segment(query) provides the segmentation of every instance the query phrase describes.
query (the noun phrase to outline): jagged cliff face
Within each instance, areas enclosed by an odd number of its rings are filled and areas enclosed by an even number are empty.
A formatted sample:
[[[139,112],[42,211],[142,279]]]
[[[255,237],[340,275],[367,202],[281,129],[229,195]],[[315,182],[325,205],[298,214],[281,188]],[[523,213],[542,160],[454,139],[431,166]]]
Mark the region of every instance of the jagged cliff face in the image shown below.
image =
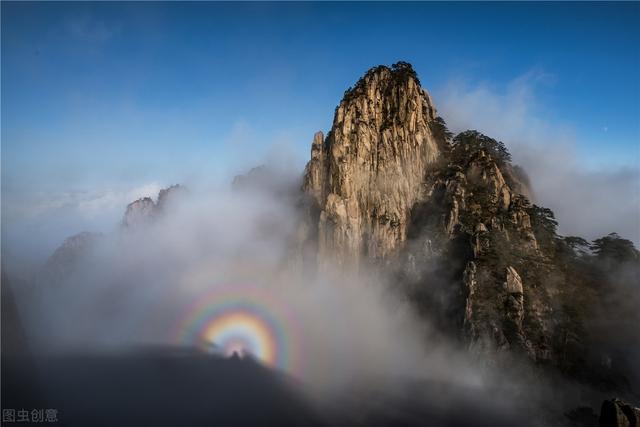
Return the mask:
[[[459,333],[475,351],[518,350],[537,362],[552,359],[553,321],[549,290],[544,286],[544,274],[549,272],[544,248],[539,247],[530,214],[533,207],[523,193],[529,192],[522,178],[509,163],[508,155],[500,143],[473,131],[467,131],[448,141],[437,168],[430,172],[424,179],[425,197],[412,207],[412,224],[409,243],[402,251],[399,266],[401,281],[413,285],[414,299],[421,302],[428,314]]]
[[[382,260],[386,258],[406,239],[412,206],[423,197],[423,181],[428,171],[439,157],[441,149],[431,129],[436,113],[429,95],[423,90],[410,66],[400,64],[391,68],[380,66],[369,71],[345,96],[336,110],[332,128],[326,138],[320,133],[316,134],[313,141],[311,159],[305,171],[303,190],[312,197],[315,204],[314,220],[317,221],[318,257],[321,264],[326,261],[357,266],[364,259]]]
[[[468,241],[471,249],[463,275],[465,306],[463,325],[464,331],[476,348],[488,349],[494,347],[501,349],[518,348],[525,351],[536,360],[547,358],[550,338],[544,320],[548,306],[548,295],[545,289],[523,280],[519,271],[521,259],[537,260],[542,258],[528,212],[529,202],[519,193],[513,190],[513,178],[507,179],[494,159],[482,150],[459,163],[449,166],[448,170],[453,176],[435,185],[444,191],[443,206],[449,208],[442,226],[450,238],[457,238]],[[527,324],[535,324],[536,333],[528,333]],[[514,256],[504,256],[507,250]]]

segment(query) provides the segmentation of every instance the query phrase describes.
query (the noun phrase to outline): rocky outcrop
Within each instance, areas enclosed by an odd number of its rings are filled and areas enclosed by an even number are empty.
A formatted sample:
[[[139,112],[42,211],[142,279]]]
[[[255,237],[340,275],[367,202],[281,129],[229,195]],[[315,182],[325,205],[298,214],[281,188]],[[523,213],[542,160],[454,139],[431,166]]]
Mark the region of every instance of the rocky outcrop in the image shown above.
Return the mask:
[[[463,334],[468,338],[472,348],[483,351],[495,349],[520,349],[536,360],[547,357],[546,347],[540,341],[550,342],[549,329],[543,324],[551,322],[542,312],[548,309],[548,296],[545,288],[537,285],[527,289],[519,271],[523,258],[530,259],[529,265],[542,257],[529,213],[532,206],[525,196],[514,189],[526,188],[509,163],[508,154],[501,143],[474,131],[467,131],[456,136],[442,155],[441,166],[425,178],[427,196],[422,206],[414,207],[416,229],[413,234],[419,239],[432,242],[441,265],[449,265],[447,271],[457,268],[451,259],[459,261],[460,273],[453,272],[451,279],[462,283],[463,302],[460,304]],[[455,322],[456,310],[452,310],[451,322]],[[426,282],[434,280],[426,275],[422,280]],[[410,257],[418,256],[413,252]]]
[[[128,228],[140,226],[151,222],[162,215],[176,199],[180,198],[187,191],[183,186],[176,184],[165,189],[161,189],[158,195],[157,202],[155,202],[149,197],[145,197],[137,200],[129,204],[126,209],[122,222],[123,227]]]
[[[326,261],[357,266],[362,259],[384,260],[406,240],[413,205],[423,197],[423,179],[439,157],[441,148],[431,128],[437,114],[430,97],[421,87],[413,69],[407,63],[399,63],[391,67],[381,66],[371,69],[353,88],[348,90],[336,110],[332,127],[326,138],[319,132],[314,137],[311,152],[311,159],[306,168],[303,189],[313,199],[315,212],[313,218],[317,222],[318,258],[321,264]]]
[[[635,407],[619,399],[615,398],[613,399],[604,401],[601,407],[601,411],[599,423],[601,427],[636,427],[640,426],[640,408]]]
[[[483,136],[474,132],[466,132],[456,137],[452,146],[451,163],[446,167],[438,171],[427,181],[431,183],[430,194],[441,194],[441,205],[448,207],[443,225],[448,234],[452,235],[457,231],[464,231],[474,236],[474,254],[479,257],[483,249],[485,233],[491,230],[500,231],[508,239],[523,240],[528,248],[535,251],[537,243],[526,208],[530,205],[528,201],[522,194],[514,191],[512,187],[524,188],[524,184],[520,183],[515,176],[504,173],[499,165],[499,160],[488,154],[480,147],[476,152],[470,149],[469,140],[474,141]],[[490,140],[497,145],[497,141]]]
[[[474,337],[477,336],[477,331],[475,331],[475,323],[473,317],[473,301],[477,285],[476,277],[476,266],[474,262],[470,260],[465,269],[463,275],[463,281],[465,293],[465,311],[464,315],[463,326],[468,334],[468,336]]]
[[[121,224],[125,227],[134,227],[148,222],[152,220],[156,213],[156,203],[149,197],[145,197],[128,204]]]
[[[505,303],[505,329],[508,334],[507,338],[510,342],[514,342],[521,346],[525,345],[525,335],[523,331],[524,307],[524,293],[522,280],[516,270],[509,265],[506,270],[506,279],[504,286],[506,293],[504,297]]]

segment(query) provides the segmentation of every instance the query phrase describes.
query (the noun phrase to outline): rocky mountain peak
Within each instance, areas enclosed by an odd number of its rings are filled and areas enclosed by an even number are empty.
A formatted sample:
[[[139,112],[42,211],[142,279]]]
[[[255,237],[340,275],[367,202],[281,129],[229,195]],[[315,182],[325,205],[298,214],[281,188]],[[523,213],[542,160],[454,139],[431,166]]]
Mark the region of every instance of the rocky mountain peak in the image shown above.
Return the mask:
[[[164,189],[160,189],[156,203],[152,198],[148,197],[141,198],[129,204],[126,209],[122,222],[123,227],[133,227],[147,223],[155,218],[159,217],[175,199],[181,196],[186,190],[184,186],[177,184]]]
[[[415,72],[409,64],[401,62],[390,67],[380,66],[370,69],[353,87],[346,91],[343,99],[336,109],[332,127],[326,137],[320,132],[314,136],[311,153],[311,159],[306,168],[303,189],[313,199],[315,206],[312,214],[317,222],[318,254],[319,260],[329,260],[357,265],[362,259],[385,259],[406,239],[412,206],[423,197],[423,180],[430,168],[440,156],[444,142],[437,137],[433,129],[436,118],[436,111],[428,94],[422,88]]]
[[[565,273],[551,262],[556,247],[555,222],[552,211],[531,204],[527,176],[511,163],[511,156],[503,143],[473,130],[453,136],[437,113],[432,101],[409,64],[399,62],[391,67],[379,66],[368,71],[345,95],[335,111],[332,127],[326,137],[320,132],[315,134],[311,149],[311,158],[305,170],[303,189],[310,201],[308,219],[304,227],[302,253],[317,257],[315,265],[321,269],[329,265],[346,265],[357,268],[364,263],[396,272],[398,285],[408,288],[411,299],[439,325],[466,337],[471,347],[482,352],[497,349],[513,349],[536,361],[557,362],[563,349],[553,343],[557,340],[553,326],[558,320],[550,302],[554,290],[544,284],[550,273],[560,276]]]
[[[122,223],[126,227],[132,227],[145,222],[152,218],[155,212],[155,202],[149,197],[144,197],[132,202],[127,206]]]

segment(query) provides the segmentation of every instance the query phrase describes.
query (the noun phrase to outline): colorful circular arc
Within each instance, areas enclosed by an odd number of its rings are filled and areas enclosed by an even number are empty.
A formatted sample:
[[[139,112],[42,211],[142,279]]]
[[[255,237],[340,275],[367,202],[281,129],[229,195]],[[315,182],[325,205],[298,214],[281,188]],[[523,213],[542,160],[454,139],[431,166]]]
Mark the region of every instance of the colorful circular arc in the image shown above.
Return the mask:
[[[226,355],[249,353],[268,366],[288,371],[295,374],[299,366],[295,343],[296,323],[289,312],[285,310],[272,299],[269,294],[257,288],[244,286],[216,286],[211,293],[198,298],[187,311],[174,332],[172,341],[185,345],[198,345],[207,350],[221,351]]]

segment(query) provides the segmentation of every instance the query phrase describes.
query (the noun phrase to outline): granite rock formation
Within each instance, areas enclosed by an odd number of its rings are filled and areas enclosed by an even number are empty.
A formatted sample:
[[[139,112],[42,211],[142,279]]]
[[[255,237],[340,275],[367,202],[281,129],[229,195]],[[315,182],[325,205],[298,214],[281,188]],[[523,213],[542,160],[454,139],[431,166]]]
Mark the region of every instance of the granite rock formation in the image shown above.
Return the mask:
[[[122,227],[136,227],[148,223],[161,216],[175,199],[180,197],[187,190],[183,186],[176,184],[165,189],[161,189],[158,195],[157,202],[155,202],[149,197],[141,198],[129,204],[126,209],[122,222]]]
[[[598,306],[606,299],[608,276],[601,271],[602,257],[587,250],[576,250],[576,246],[596,247],[577,237],[561,237],[556,232],[557,223],[551,210],[533,204],[529,179],[521,168],[512,164],[510,155],[504,144],[473,130],[451,135],[411,66],[403,61],[390,67],[380,66],[371,69],[348,91],[336,109],[332,127],[326,137],[319,131],[314,137],[302,187],[307,199],[307,216],[301,228],[302,252],[317,269],[339,265],[357,269],[368,266],[394,272],[398,286],[406,288],[419,311],[446,330],[458,335],[473,352],[519,354],[536,363],[553,365],[576,377],[602,378],[615,376],[611,364],[601,364],[610,354],[591,347],[599,338],[584,331],[591,315],[603,308]],[[637,252],[632,246],[626,250],[638,269]],[[623,246],[631,243],[614,235],[610,243]],[[620,368],[629,362],[617,362]]]
[[[601,427],[633,427],[640,426],[640,408],[635,407],[619,399],[616,398],[604,401],[601,408],[599,423]]]
[[[422,198],[424,177],[439,157],[441,149],[431,127],[437,115],[429,95],[422,89],[410,65],[401,62],[390,68],[382,66],[372,69],[352,88],[348,90],[335,112],[332,129],[325,138],[320,131],[314,136],[310,161],[306,168],[303,190],[312,197],[318,224],[318,259],[323,262],[358,264],[363,258],[378,260],[388,257],[407,237],[412,206]]]
[[[357,268],[362,263],[381,265],[409,263],[405,270],[416,273],[416,262],[446,257],[457,260],[460,265],[451,275],[459,277],[467,292],[463,322],[467,332],[474,342],[493,336],[492,343],[504,347],[516,342],[522,347],[530,348],[522,325],[529,313],[525,308],[525,293],[521,277],[514,266],[489,267],[483,258],[495,248],[492,231],[534,257],[539,251],[528,211],[530,205],[524,194],[530,193],[510,162],[503,144],[472,131],[461,134],[452,140],[429,95],[422,88],[415,72],[408,63],[398,63],[391,67],[381,66],[372,69],[352,88],[347,90],[334,115],[333,125],[326,138],[319,132],[314,136],[310,160],[305,170],[303,190],[311,199],[310,228],[317,244],[318,266],[344,264]],[[482,304],[488,298],[502,301],[502,308],[486,307]],[[451,253],[460,249],[461,239],[467,242],[461,253]],[[424,274],[413,275],[416,280],[425,280]]]

